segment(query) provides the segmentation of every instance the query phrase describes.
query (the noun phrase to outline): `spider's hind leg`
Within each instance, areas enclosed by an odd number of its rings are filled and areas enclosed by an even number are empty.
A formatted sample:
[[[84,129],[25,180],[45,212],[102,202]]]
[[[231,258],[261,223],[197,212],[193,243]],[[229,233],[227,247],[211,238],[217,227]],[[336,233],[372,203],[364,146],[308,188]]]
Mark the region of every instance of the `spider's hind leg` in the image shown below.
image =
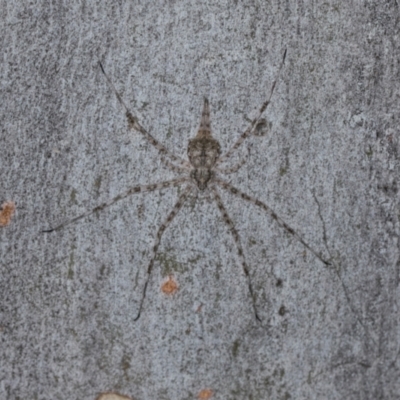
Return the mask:
[[[223,203],[221,198],[218,193],[216,188],[212,186],[211,188],[213,192],[218,207],[222,215],[225,222],[230,230],[236,245],[239,257],[243,270],[248,282],[248,287],[252,302],[254,314],[257,321],[262,322],[258,314],[255,302],[255,298],[253,289],[248,268],[245,259],[244,254],[239,235]]]
[[[172,210],[164,221],[159,228],[157,232],[155,241],[152,250],[152,254],[151,259],[147,268],[147,274],[145,282],[143,289],[141,300],[140,300],[138,313],[134,320],[137,321],[140,317],[144,301],[146,296],[147,288],[154,263],[161,240],[163,234],[184,204],[193,188],[190,184],[183,192],[179,197]]]
[[[315,256],[325,265],[331,265],[331,262],[328,260],[319,252],[312,247],[291,227],[270,207],[266,204],[257,199],[254,198],[243,192],[229,183],[216,177],[215,182],[231,193],[249,202],[262,209],[275,220],[277,224],[281,227],[299,242]]]

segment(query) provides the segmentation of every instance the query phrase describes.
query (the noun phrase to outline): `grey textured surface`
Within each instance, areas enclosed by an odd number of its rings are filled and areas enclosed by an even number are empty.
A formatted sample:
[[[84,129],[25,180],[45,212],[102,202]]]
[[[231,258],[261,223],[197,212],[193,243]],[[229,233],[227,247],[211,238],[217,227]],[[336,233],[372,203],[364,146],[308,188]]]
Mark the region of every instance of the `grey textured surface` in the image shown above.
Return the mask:
[[[399,7],[397,1],[327,1],[322,4],[306,1],[167,1],[19,2],[2,0],[1,4],[0,201],[14,200],[18,209],[10,227],[0,229],[0,399],[95,399],[99,392],[118,391],[139,400],[195,399],[203,388],[213,389],[213,399],[398,399],[400,391],[399,262],[399,149],[400,65]],[[331,268],[324,265],[257,208],[223,192],[223,199],[240,233],[256,294],[262,325],[254,321],[246,281],[237,258],[235,245],[216,207],[207,196],[189,200],[164,235],[140,320],[134,322],[154,234],[177,197],[178,189],[134,196],[59,232],[44,235],[41,230],[84,212],[135,184],[163,181],[176,175],[164,167],[157,153],[139,134],[129,132],[124,113],[98,67],[99,59],[143,126],[178,155],[185,156],[187,143],[198,127],[203,95],[210,98],[213,131],[225,151],[246,127],[268,93],[285,47],[289,53],[270,108],[265,115],[268,129],[264,136],[249,138],[234,160],[246,157],[246,165],[230,178],[232,183],[270,205],[315,248],[334,260]],[[181,286],[177,294],[168,298],[159,289],[166,275],[173,274]]]

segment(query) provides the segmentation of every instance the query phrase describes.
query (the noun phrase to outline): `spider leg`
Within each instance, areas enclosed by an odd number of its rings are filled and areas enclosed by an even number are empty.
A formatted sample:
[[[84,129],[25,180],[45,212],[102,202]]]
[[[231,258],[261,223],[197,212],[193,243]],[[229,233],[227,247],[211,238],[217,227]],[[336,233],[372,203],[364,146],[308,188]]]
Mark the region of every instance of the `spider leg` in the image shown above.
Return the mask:
[[[88,211],[72,219],[68,220],[53,228],[41,231],[47,233],[59,230],[66,226],[76,222],[94,213],[110,206],[118,201],[127,197],[135,193],[145,192],[149,192],[173,186],[177,186],[184,182],[190,180],[186,176],[181,178],[175,179],[159,183],[146,185],[141,185],[135,186],[120,194],[107,202],[103,203]]]
[[[254,131],[258,124],[260,120],[262,115],[268,106],[272,97],[273,93],[281,71],[285,61],[287,49],[285,49],[282,61],[276,77],[272,85],[269,97],[262,105],[259,111],[257,116],[251,123],[247,130],[245,131],[228,151],[226,154],[217,160],[217,165],[223,162],[227,159],[237,150],[247,137],[251,135]]]
[[[244,199],[261,208],[269,214],[277,223],[277,224],[283,228],[294,237],[306,248],[321,261],[324,265],[331,265],[331,263],[323,258],[323,257],[319,252],[315,250],[292,228],[267,205],[259,200],[252,197],[243,192],[224,180],[217,178],[213,181],[219,184],[224,188],[233,194],[238,196]]]
[[[245,164],[246,160],[244,159],[232,167],[230,168],[220,168],[216,167],[215,170],[221,173],[225,174],[229,174],[233,173],[237,171]]]
[[[178,173],[187,172],[193,169],[186,166],[178,166],[174,164],[165,157],[163,156],[161,156],[161,160],[167,167],[173,171]]]
[[[141,314],[142,309],[146,294],[147,288],[152,270],[157,252],[163,234],[169,225],[182,207],[193,188],[192,186],[188,186],[180,196],[178,200],[169,214],[165,220],[158,229],[154,245],[153,246],[151,259],[149,264],[147,268],[147,275],[143,290],[142,295],[139,306],[138,315],[134,318],[134,322],[138,320]]]
[[[130,111],[123,100],[121,96],[115,87],[111,80],[106,73],[100,61],[99,65],[108,82],[112,88],[116,95],[118,100],[124,108],[126,112],[126,115],[130,129],[136,130],[142,134],[148,142],[158,150],[160,154],[168,156],[172,161],[177,163],[182,166],[190,167],[190,163],[182,158],[176,156],[157,140],[140,125],[138,119]]]
[[[255,302],[255,298],[251,281],[247,265],[245,261],[243,249],[241,244],[240,237],[231,219],[228,214],[226,209],[223,204],[222,200],[217,191],[215,187],[211,187],[218,207],[222,215],[225,222],[230,230],[235,242],[242,267],[248,281],[248,285],[250,294],[252,301],[254,313],[257,320],[261,322],[261,320],[258,315],[256,306]]]

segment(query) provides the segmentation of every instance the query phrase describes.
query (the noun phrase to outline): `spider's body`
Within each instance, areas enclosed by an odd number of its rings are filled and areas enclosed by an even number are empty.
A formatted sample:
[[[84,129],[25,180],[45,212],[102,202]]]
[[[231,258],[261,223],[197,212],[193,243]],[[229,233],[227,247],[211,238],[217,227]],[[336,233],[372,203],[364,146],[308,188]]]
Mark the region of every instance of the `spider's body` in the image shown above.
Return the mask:
[[[197,189],[201,191],[209,189],[212,193],[223,218],[229,229],[236,245],[239,258],[245,275],[247,279],[254,312],[256,319],[260,321],[255,303],[255,299],[249,273],[239,235],[223,203],[218,191],[218,186],[264,210],[281,227],[300,242],[307,249],[323,263],[330,264],[323,257],[303,240],[301,236],[271,209],[268,205],[248,195],[221,178],[220,174],[229,174],[235,172],[242,166],[243,162],[230,168],[220,168],[220,164],[226,162],[232,154],[254,131],[259,123],[262,115],[270,102],[277,79],[273,82],[269,98],[262,105],[257,116],[225,155],[221,157],[221,147],[218,141],[212,137],[210,122],[210,113],[208,100],[204,99],[203,110],[199,129],[195,137],[189,141],[187,154],[189,161],[177,157],[158,141],[139,124],[138,120],[129,110],[100,64],[101,69],[114,90],[118,99],[126,110],[126,114],[130,128],[141,133],[160,153],[165,164],[174,171],[185,172],[186,176],[167,181],[154,184],[135,186],[107,202],[100,205],[91,210],[65,222],[58,226],[44,232],[50,232],[58,230],[95,212],[103,209],[135,193],[152,191],[163,188],[186,185],[174,206],[162,225],[158,229],[152,251],[151,259],[147,268],[147,275],[144,285],[136,321],[140,316],[147,288],[158,248],[163,234],[181,208],[192,191]],[[285,51],[280,69],[282,68],[286,55]]]
[[[206,189],[208,184],[212,179],[214,175],[213,169],[221,153],[221,148],[218,141],[212,137],[210,125],[210,121],[209,104],[207,99],[205,99],[203,109],[199,130],[195,138],[189,141],[188,150],[187,154],[190,162],[193,169],[190,175],[196,183],[198,188],[202,191]]]

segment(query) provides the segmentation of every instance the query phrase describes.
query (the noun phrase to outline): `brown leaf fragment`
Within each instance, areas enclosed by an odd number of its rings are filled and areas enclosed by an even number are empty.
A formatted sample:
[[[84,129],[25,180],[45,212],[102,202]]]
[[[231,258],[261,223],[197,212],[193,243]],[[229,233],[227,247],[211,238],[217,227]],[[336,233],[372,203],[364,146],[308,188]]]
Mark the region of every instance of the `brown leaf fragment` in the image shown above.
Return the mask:
[[[207,388],[208,389],[204,389],[199,392],[198,397],[201,400],[206,400],[210,399],[213,395],[213,391],[212,390]]]
[[[13,215],[15,211],[15,203],[11,201],[7,202],[4,202],[2,206],[2,210],[0,210],[0,226],[5,226],[9,225],[10,222]]]
[[[133,399],[127,396],[122,395],[114,392],[104,392],[106,393],[102,393],[95,399],[98,400],[133,400]]]
[[[176,281],[174,279],[172,275],[170,275],[163,283],[161,286],[161,289],[164,294],[171,295],[175,293],[178,289],[178,285]]]

